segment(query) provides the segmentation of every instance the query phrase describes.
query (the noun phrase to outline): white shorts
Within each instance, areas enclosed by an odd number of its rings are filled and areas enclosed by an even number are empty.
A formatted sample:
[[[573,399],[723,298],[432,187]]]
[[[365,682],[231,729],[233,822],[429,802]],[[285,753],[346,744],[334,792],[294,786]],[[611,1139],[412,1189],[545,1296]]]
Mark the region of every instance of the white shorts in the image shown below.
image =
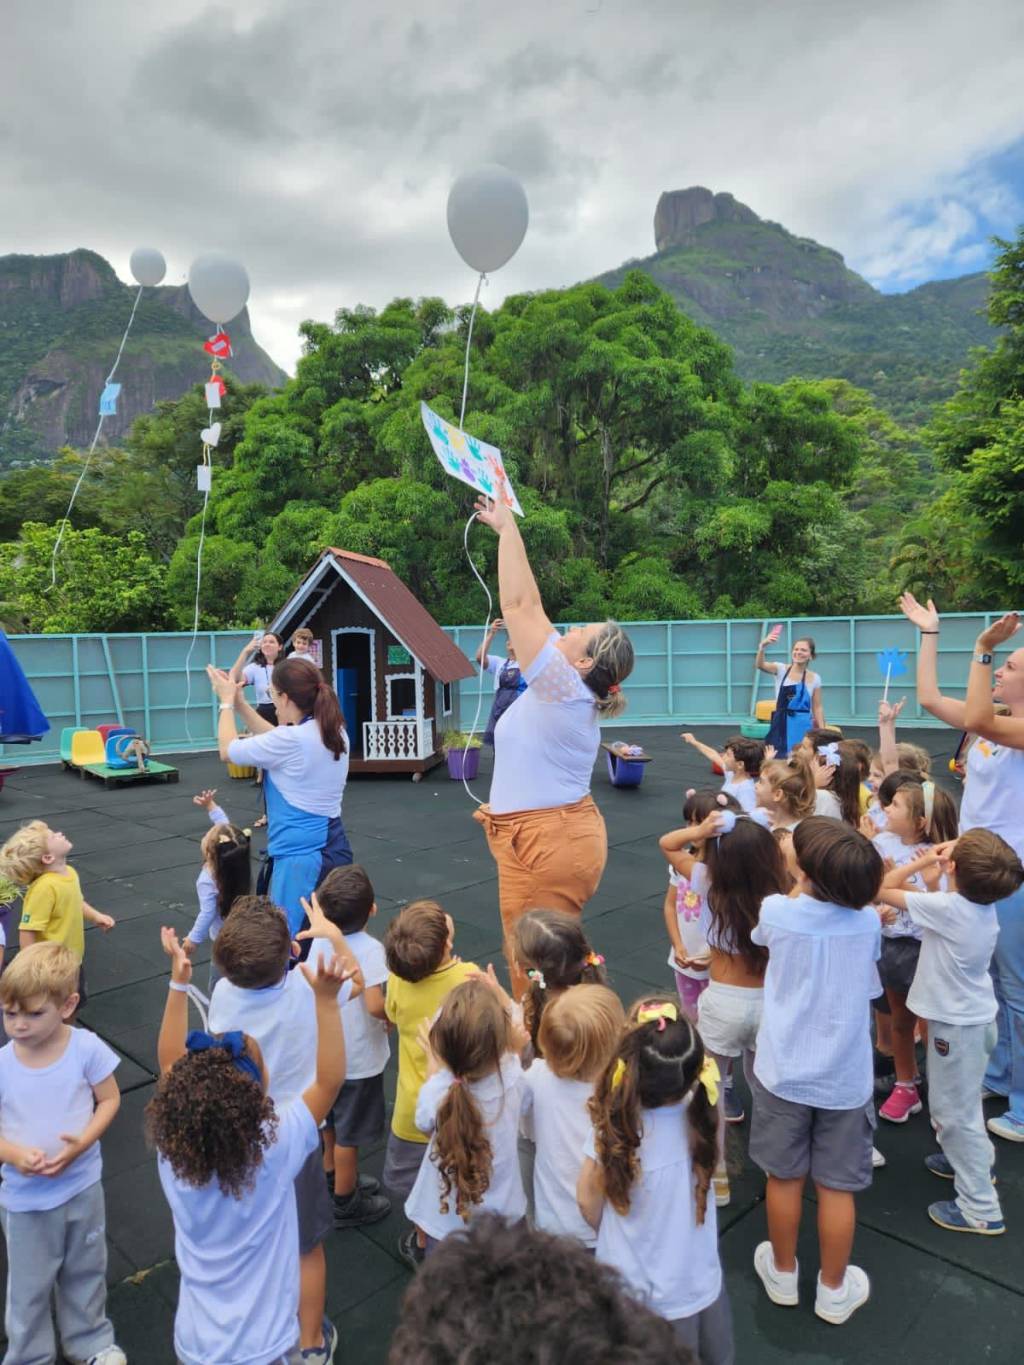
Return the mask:
[[[763,988],[751,988],[724,984],[711,980],[698,1001],[698,1028],[706,1049],[720,1056],[735,1057],[755,1050],[758,1030],[762,1019],[764,994]]]

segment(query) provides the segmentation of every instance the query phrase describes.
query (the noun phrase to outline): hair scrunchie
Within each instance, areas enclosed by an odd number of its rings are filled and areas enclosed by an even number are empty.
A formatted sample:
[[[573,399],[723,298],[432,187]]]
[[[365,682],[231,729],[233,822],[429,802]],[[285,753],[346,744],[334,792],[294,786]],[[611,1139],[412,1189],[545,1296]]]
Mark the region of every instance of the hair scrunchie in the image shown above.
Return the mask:
[[[191,1054],[217,1049],[225,1051],[230,1057],[235,1067],[262,1088],[263,1081],[260,1069],[246,1051],[245,1036],[243,1032],[237,1030],[224,1033],[218,1036],[199,1030],[191,1030],[186,1039],[186,1051]]]

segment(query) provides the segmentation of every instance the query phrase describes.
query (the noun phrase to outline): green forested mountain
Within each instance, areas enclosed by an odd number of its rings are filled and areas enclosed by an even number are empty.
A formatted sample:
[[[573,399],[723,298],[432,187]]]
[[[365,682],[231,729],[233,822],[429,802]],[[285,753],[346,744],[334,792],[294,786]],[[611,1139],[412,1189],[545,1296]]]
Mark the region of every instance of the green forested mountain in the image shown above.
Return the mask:
[[[848,268],[838,252],[762,219],[731,196],[696,187],[661,195],[655,217],[656,253],[599,277],[614,288],[629,269],[641,269],[672,295],[685,313],[712,329],[734,349],[737,371],[746,379],[780,382],[792,376],[844,378],[870,393],[903,423],[917,424],[928,419],[936,404],[952,394],[971,347],[990,344],[996,335],[985,314],[988,280],[984,273],[929,283],[903,294],[882,294]]]
[[[77,250],[67,254],[47,256],[8,255],[0,258],[0,469],[53,457],[62,446],[87,446],[96,427],[98,400],[128,320],[137,286],[122,283],[108,263],[93,251]],[[104,440],[115,442],[127,432],[135,418],[163,399],[177,399],[209,371],[209,361],[200,344],[214,329],[192,304],[185,285],[145,289],[116,377],[123,384],[117,416],[104,421]],[[246,311],[230,325],[234,355],[228,367],[240,380],[278,386],[286,377],[252,338]]]

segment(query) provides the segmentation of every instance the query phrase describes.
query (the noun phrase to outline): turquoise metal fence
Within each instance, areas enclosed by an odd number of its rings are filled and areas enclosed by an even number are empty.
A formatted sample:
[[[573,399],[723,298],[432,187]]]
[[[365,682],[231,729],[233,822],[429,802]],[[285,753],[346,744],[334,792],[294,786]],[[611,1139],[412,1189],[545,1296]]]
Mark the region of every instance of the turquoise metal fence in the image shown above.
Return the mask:
[[[60,730],[66,726],[91,726],[115,720],[135,727],[160,753],[214,748],[217,712],[204,671],[209,661],[226,668],[251,636],[250,632],[203,632],[197,637],[186,674],[191,633],[15,636],[10,641],[53,727],[45,741],[29,746],[0,746],[4,758],[15,763],[52,761],[58,756]],[[636,654],[636,667],[626,686],[630,708],[618,725],[732,725],[751,715],[756,700],[773,695],[769,676],[755,673],[753,662],[758,641],[771,623],[741,619],[628,623]],[[917,633],[902,616],[799,618],[782,621],[783,633],[770,658],[786,660],[791,643],[805,634],[815,638],[826,718],[841,725],[874,725],[884,682],[875,654],[893,647],[907,652],[907,675],[892,680],[890,696],[908,696],[903,723],[928,726],[936,724],[918,705],[914,685]],[[1000,613],[944,615],[940,648],[939,683],[945,694],[962,697],[975,635]],[[448,627],[454,641],[472,658],[483,636],[480,625]]]

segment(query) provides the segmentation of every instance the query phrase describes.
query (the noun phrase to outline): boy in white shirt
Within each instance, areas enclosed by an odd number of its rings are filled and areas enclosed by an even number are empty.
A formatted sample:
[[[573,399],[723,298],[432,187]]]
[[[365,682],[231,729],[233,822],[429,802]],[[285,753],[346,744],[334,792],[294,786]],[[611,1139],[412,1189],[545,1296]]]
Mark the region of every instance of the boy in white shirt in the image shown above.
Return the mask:
[[[869,1276],[849,1262],[855,1225],[854,1193],[869,1187],[872,1178],[873,1070],[869,1022],[870,1001],[881,992],[876,964],[880,953],[880,923],[872,907],[882,880],[883,862],[870,841],[844,823],[821,815],[803,819],[792,833],[797,882],[793,896],[766,896],[750,939],[770,952],[764,987],[764,1005],[752,1078],[753,1112],[749,1153],[767,1175],[766,1207],[769,1236],[755,1251],[754,1266],[771,1301],[784,1307],[798,1304],[798,1263],[795,1255],[807,1174],[816,1185],[821,1266],[817,1284],[815,1314],[834,1325],[845,1322],[870,1296]]]
[[[78,1006],[79,957],[57,942],[42,942],[23,949],[0,979],[0,996],[9,1043],[0,1050],[0,1158],[3,1162],[0,1211],[7,1247],[8,1275],[6,1315],[7,1362],[55,1360],[51,1298],[58,1283],[57,1318],[62,1350],[69,1360],[97,1365],[127,1365],[105,1311],[107,1262],[100,1140],[120,1108],[120,1094],[113,1074],[119,1059],[95,1034],[68,1024]]]
[[[316,1003],[314,993],[302,971],[290,971],[292,942],[286,918],[267,896],[238,897],[214,944],[214,961],[221,974],[210,1001],[209,1032],[217,1034],[240,1030],[256,1040],[262,1052],[268,1078],[267,1092],[279,1109],[295,1103],[312,1084],[316,1073],[317,1043]],[[303,1356],[314,1365],[325,1365],[332,1359],[337,1332],[325,1317],[326,1265],[323,1244],[332,1229],[331,1205],[322,1175],[322,1159],[318,1142],[295,1179],[300,1259],[300,1334]],[[304,902],[311,928],[300,933],[301,938],[328,937],[339,957],[351,964],[351,957],[340,934]],[[337,997],[341,1004],[353,994],[352,982],[346,981]]]
[[[736,735],[728,739],[720,752],[701,742],[691,732],[684,732],[680,737],[710,761],[713,765],[721,769],[724,775],[722,791],[734,798],[748,815],[752,815],[756,807],[755,784],[766,756],[766,746],[762,741]]]
[[[358,1148],[382,1140],[387,1130],[383,1074],[390,1056],[384,987],[389,974],[383,945],[366,931],[367,923],[377,912],[373,888],[363,866],[352,864],[331,869],[312,898],[325,918],[339,930],[361,970],[364,988],[362,994],[342,1005],[341,1014],[347,1057],[346,1077],[334,1103],[324,1134],[324,1168],[334,1199],[334,1227],[340,1229],[380,1222],[391,1210],[391,1201],[381,1193],[377,1179],[358,1171]],[[315,940],[309,960],[313,969],[319,957],[329,958],[334,950],[326,939]]]
[[[927,1211],[932,1221],[949,1230],[992,1236],[1005,1232],[1000,1202],[991,1178],[994,1150],[985,1128],[981,1091],[989,1055],[995,1045],[997,1005],[989,969],[999,930],[994,903],[1012,895],[1024,881],[1024,869],[1016,853],[1000,836],[986,829],[971,829],[954,842],[937,846],[887,875],[878,899],[894,910],[905,910],[921,932],[920,958],[907,1000],[908,1008],[928,1025],[929,1105],[941,1151],[924,1158],[930,1172],[955,1181],[956,1199],[932,1203]],[[937,860],[946,876],[948,889],[929,893],[903,890],[907,881]]]

